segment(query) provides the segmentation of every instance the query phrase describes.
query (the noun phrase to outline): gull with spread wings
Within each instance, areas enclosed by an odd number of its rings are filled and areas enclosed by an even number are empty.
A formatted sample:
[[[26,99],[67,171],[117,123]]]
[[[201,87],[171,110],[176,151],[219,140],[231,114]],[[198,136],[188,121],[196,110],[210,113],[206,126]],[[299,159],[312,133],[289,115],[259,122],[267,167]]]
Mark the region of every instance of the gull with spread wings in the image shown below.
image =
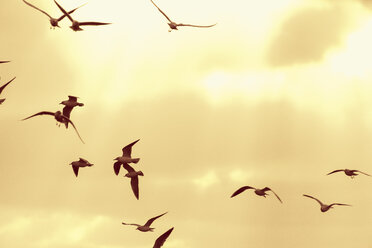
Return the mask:
[[[108,25],[112,23],[93,22],[79,22],[75,20],[54,0],[54,1],[58,7],[68,18],[72,23],[73,24],[69,27],[73,30],[76,31],[80,31],[84,30],[79,26],[91,26]]]
[[[172,232],[174,228],[173,226],[172,228],[167,231],[157,238],[153,247],[154,248],[158,248],[162,247],[165,242],[169,236]]]
[[[55,18],[51,17],[48,13],[35,6],[28,2],[24,0],[22,1],[31,7],[37,10],[38,10],[44,14],[49,17],[51,26],[50,28],[52,28],[59,27],[58,23],[67,16],[64,14],[60,17],[59,18]],[[82,5],[68,12],[68,14],[72,14],[74,11],[83,6],[84,5]]]
[[[73,162],[69,164],[72,165],[73,170],[75,175],[76,175],[76,177],[78,176],[79,168],[82,167],[90,167],[94,165],[90,163],[85,159],[81,158],[80,157],[78,161],[73,161]]]
[[[139,197],[139,185],[138,176],[144,176],[143,172],[141,171],[135,171],[129,164],[125,163],[124,162],[123,167],[129,172],[123,177],[127,177],[131,179],[131,187],[134,194],[138,201]]]
[[[141,158],[133,158],[131,157],[132,147],[135,144],[139,141],[139,139],[122,148],[123,155],[120,157],[115,158],[114,160],[118,160],[114,163],[114,166],[113,166],[115,174],[118,175],[122,164],[134,163],[138,163],[140,159]]]
[[[150,225],[158,218],[166,214],[168,212],[166,212],[162,214],[152,218],[148,220],[145,224],[145,225],[141,226],[143,225],[136,224],[126,223],[122,222],[123,225],[133,225],[138,227],[135,229],[143,232],[153,231],[156,228],[151,228]]]
[[[62,114],[61,111],[53,112],[46,111],[42,111],[42,112],[37,113],[26,118],[22,119],[22,121],[40,115],[49,115],[54,117],[57,122],[65,124],[67,122],[71,124],[75,130],[78,136],[82,142],[83,144],[84,142],[81,137],[77,129],[72,121],[67,117]]]
[[[0,95],[2,92],[5,88],[6,87],[17,77],[15,77],[9,81],[2,86],[0,88]],[[7,99],[3,98],[5,99],[0,99],[0,104],[1,104]]]
[[[282,201],[276,193],[268,187],[262,188],[264,189],[259,189],[249,186],[243,186],[234,192],[231,196],[231,198],[234,197],[239,194],[243,192],[248,189],[254,189],[255,194],[260,196],[267,197],[265,196],[269,194],[267,194],[266,191],[270,191],[274,193],[274,194],[281,203],[282,203]]]
[[[320,205],[321,207],[321,212],[325,212],[329,210],[331,207],[332,209],[334,205],[347,206],[352,206],[348,204],[337,203],[333,203],[329,205],[323,203],[319,200],[316,198],[309,195],[303,194],[303,196],[316,200]]]
[[[169,22],[168,24],[170,28],[169,31],[170,33],[173,30],[178,30],[178,28],[176,27],[183,26],[195,27],[202,28],[207,28],[212,27],[216,25],[216,23],[212,25],[194,25],[188,24],[178,23],[171,21],[169,17],[151,0],[151,1],[154,5],[165,17]]]
[[[368,174],[358,170],[342,169],[338,169],[340,170],[335,170],[327,174],[328,175],[339,172],[342,172],[343,171],[346,175],[352,177],[350,178],[354,178],[354,176],[360,175],[357,173],[365,174],[363,175],[372,176]]]
[[[72,111],[74,107],[78,106],[81,107],[85,105],[82,103],[77,102],[78,97],[73,96],[69,96],[68,95],[69,99],[61,102],[60,104],[61,104],[66,106],[63,108],[63,115],[69,118],[70,118],[71,111]],[[68,127],[68,123],[69,122],[65,123],[66,128]]]

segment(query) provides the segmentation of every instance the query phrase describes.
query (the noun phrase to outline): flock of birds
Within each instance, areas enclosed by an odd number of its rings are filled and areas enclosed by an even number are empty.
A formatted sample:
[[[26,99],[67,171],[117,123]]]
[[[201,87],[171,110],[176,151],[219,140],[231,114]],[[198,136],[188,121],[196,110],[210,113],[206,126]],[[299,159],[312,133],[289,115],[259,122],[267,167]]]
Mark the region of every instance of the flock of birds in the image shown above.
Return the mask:
[[[131,158],[132,148],[139,140],[139,139],[122,148],[122,156],[116,157],[113,167],[115,175],[119,175],[122,166],[127,172],[124,176],[130,178],[130,183],[133,193],[137,200],[139,200],[139,184],[138,177],[145,174],[141,171],[137,171],[131,166],[128,164],[137,164],[140,160],[140,158]],[[83,103],[78,102],[78,97],[74,96],[68,96],[68,100],[63,101],[59,104],[65,105],[61,111],[52,112],[48,111],[42,111],[25,118],[21,120],[26,120],[37,116],[46,115],[53,116],[57,122],[58,127],[63,123],[67,129],[70,123],[73,128],[74,128],[80,140],[84,143],[75,125],[70,118],[72,110],[77,106],[82,107]],[[58,23],[66,17],[72,22],[70,28],[74,31],[82,31],[81,26],[93,26],[108,25],[112,23],[98,22],[81,22],[77,21],[70,16],[83,5],[68,11],[65,10],[58,2],[54,0],[55,3],[62,13],[62,15],[58,18],[54,18],[46,12],[35,6],[25,0],[23,0],[24,3],[46,15],[50,19],[51,28],[60,27]],[[231,196],[231,199],[247,190],[252,189],[256,195],[266,197],[268,191],[271,191],[282,204],[282,200],[270,187],[265,187],[261,189],[250,186],[243,186],[236,190]],[[173,22],[152,0],[150,0],[153,4],[169,22],[168,24],[170,28],[169,31],[176,30],[181,26],[186,26],[202,28],[208,28],[217,24],[204,26],[178,23]],[[143,225],[122,222],[123,225],[130,225],[137,226],[136,229],[142,232],[147,232],[155,230],[150,226],[154,221],[167,213],[166,212],[150,219]],[[84,158],[79,158],[79,160],[71,162],[70,164],[76,177],[78,177],[79,169],[83,167],[90,167],[94,165]],[[336,205],[343,206],[352,206],[348,204],[339,203],[325,204],[315,197],[303,193],[303,196],[317,201],[321,207],[320,209],[322,213],[327,211]],[[357,170],[343,169],[339,169],[326,174],[328,175],[339,172],[343,172],[348,176],[353,178],[359,174],[363,174],[367,176],[372,176],[364,172]],[[174,228],[174,226],[157,238],[153,247],[156,248],[160,248],[164,243],[172,232]],[[17,77],[15,77],[0,87],[0,95],[3,91],[3,90]],[[11,61],[0,61],[0,64],[8,63]],[[4,102],[5,98],[0,99],[0,105]]]

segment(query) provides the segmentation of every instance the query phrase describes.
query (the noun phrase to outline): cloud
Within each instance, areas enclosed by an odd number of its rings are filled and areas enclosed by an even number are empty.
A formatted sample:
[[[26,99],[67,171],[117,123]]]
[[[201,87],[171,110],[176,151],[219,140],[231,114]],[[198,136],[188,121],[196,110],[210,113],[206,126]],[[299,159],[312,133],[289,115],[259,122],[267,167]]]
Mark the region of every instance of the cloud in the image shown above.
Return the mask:
[[[197,186],[203,188],[201,189],[205,189],[219,182],[219,179],[215,171],[209,171],[208,173],[201,177],[193,180],[193,183],[197,185]]]
[[[314,7],[302,8],[288,17],[281,25],[276,35],[271,41],[267,52],[266,59],[268,64],[275,67],[288,66],[307,63],[317,62],[323,59],[325,55],[329,50],[342,44],[342,41],[348,26],[348,13],[342,9],[336,6],[329,6],[327,7]]]

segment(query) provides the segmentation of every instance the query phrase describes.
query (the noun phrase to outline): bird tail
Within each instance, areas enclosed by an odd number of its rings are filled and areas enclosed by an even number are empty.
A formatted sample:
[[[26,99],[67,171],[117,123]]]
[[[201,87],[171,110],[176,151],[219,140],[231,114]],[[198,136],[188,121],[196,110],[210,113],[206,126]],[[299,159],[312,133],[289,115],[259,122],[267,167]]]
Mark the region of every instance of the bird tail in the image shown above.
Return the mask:
[[[78,107],[79,106],[81,107],[85,105],[82,103],[78,103]]]
[[[138,170],[137,175],[142,176],[144,176],[143,172],[141,171],[139,171]]]
[[[141,158],[133,158],[132,161],[134,163],[138,163],[140,159]]]

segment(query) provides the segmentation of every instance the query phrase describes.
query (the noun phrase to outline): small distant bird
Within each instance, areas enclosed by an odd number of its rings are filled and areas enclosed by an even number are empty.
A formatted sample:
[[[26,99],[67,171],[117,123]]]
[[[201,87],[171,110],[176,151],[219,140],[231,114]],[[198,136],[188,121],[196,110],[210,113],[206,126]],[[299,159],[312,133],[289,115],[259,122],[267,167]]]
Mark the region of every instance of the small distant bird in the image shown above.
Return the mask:
[[[126,223],[122,222],[123,225],[133,225],[138,227],[135,229],[143,232],[153,231],[156,228],[151,228],[150,225],[158,218],[166,214],[168,212],[166,212],[162,214],[152,218],[148,220],[145,224],[145,225],[142,226],[138,224],[134,224]]]
[[[335,170],[327,174],[328,175],[338,172],[339,172],[343,171],[346,175],[352,177],[350,178],[354,178],[354,176],[360,175],[357,173],[361,173],[368,176],[372,176],[368,174],[358,170],[342,169],[338,169],[340,170]]]
[[[173,226],[172,228],[167,231],[157,238],[153,247],[154,248],[158,248],[162,247],[164,243],[172,232],[174,228]]]
[[[7,82],[7,83],[0,87],[0,94],[1,94],[3,90],[4,90],[6,86],[10,84],[16,77],[14,77],[14,78]],[[0,104],[1,104],[7,99],[3,98],[5,99],[0,99]]]
[[[54,116],[54,117],[57,122],[65,124],[66,122],[71,123],[71,124],[75,130],[78,136],[82,142],[83,144],[84,142],[81,137],[78,131],[72,121],[67,117],[62,114],[61,111],[53,112],[46,111],[42,111],[42,112],[37,113],[26,118],[22,119],[22,121],[40,115],[47,115]]]
[[[63,109],[63,115],[69,118],[70,118],[70,115],[73,108],[77,106],[81,107],[85,105],[82,103],[77,102],[78,97],[73,96],[69,96],[68,95],[69,99],[61,102],[60,104],[66,105],[65,106]],[[66,128],[68,127],[68,123],[69,122],[65,123]]]
[[[249,186],[243,186],[234,192],[231,196],[231,198],[234,197],[239,194],[243,192],[248,189],[254,189],[255,194],[259,195],[260,196],[267,197],[265,196],[269,194],[267,194],[266,191],[270,191],[274,193],[274,194],[281,203],[282,203],[282,201],[276,193],[268,187],[262,188],[264,189],[259,189]]]
[[[79,22],[75,20],[73,20],[71,16],[54,0],[54,1],[58,7],[69,19],[72,23],[72,26],[70,26],[71,29],[75,31],[82,31],[83,29],[79,27],[81,26],[91,26],[108,25],[112,23],[93,22]]]
[[[11,61],[0,61],[0,63],[9,63]]]
[[[319,200],[316,198],[309,195],[303,194],[303,196],[316,200],[321,206],[321,212],[325,212],[329,210],[331,207],[332,209],[334,205],[347,206],[352,206],[348,204],[334,203],[333,203],[329,205],[324,204]]]
[[[54,18],[52,17],[46,12],[35,6],[28,2],[24,0],[23,0],[26,4],[35,9],[38,10],[43,13],[47,16],[49,17],[51,26],[50,28],[53,29],[51,28],[59,27],[58,23],[67,16],[65,14],[58,18]],[[82,5],[68,12],[70,14],[72,14],[74,11],[83,6],[84,5]]]
[[[73,170],[75,175],[76,175],[76,177],[78,176],[79,168],[82,167],[90,167],[94,165],[90,163],[85,159],[81,158],[80,157],[78,161],[73,161],[73,162],[69,164],[72,165]]]
[[[212,25],[200,26],[202,25],[194,25],[188,24],[176,23],[170,20],[170,19],[155,3],[151,0],[151,1],[154,5],[165,17],[169,22],[168,24],[170,28],[168,31],[171,32],[173,30],[178,30],[178,28],[176,27],[182,26],[186,26],[202,28],[207,28],[212,27],[216,25],[216,23]]]
[[[131,184],[132,190],[134,194],[138,201],[139,197],[139,187],[138,176],[143,176],[145,175],[141,172],[143,171],[135,171],[131,166],[126,163],[124,163],[123,166],[128,172],[124,177],[127,177],[131,179]]]
[[[114,169],[115,174],[118,175],[122,164],[133,163],[138,163],[140,159],[141,158],[131,158],[132,146],[138,142],[139,140],[139,139],[135,141],[126,146],[122,149],[123,155],[120,157],[115,158],[114,160],[117,160],[117,162],[115,162],[113,167]]]

